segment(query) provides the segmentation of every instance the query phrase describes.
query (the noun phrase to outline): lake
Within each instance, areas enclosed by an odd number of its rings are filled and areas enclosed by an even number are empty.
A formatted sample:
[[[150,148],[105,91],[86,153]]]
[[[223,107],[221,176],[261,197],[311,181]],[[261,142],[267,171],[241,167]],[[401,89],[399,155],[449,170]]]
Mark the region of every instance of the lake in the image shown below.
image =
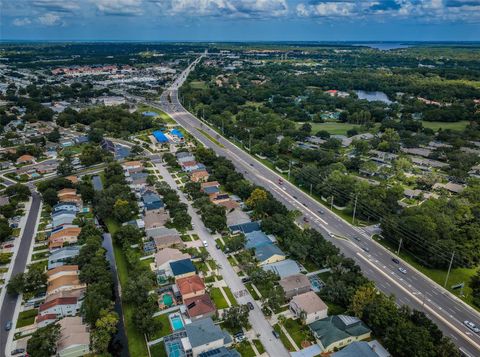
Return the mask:
[[[379,101],[383,102],[387,104],[391,104],[392,102],[384,92],[377,91],[373,91],[355,90],[356,93],[359,99],[364,99],[370,102],[373,101]]]
[[[360,46],[364,46],[380,50],[385,51],[396,49],[400,49],[412,47],[413,46],[405,44],[399,43],[391,43],[388,42],[384,43],[362,43],[354,44]]]

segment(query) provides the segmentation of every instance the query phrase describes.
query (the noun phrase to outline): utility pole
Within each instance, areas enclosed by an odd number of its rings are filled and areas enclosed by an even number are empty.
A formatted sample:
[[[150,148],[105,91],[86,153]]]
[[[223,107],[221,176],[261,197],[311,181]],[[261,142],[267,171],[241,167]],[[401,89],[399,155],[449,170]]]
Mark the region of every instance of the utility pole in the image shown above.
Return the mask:
[[[222,135],[224,135],[224,119],[222,119]]]
[[[311,182],[310,184],[310,195],[312,195],[312,186],[313,186]]]
[[[332,194],[331,199],[331,210],[333,210],[333,205],[334,197]]]
[[[251,146],[252,138],[252,134],[250,134],[249,137],[249,151],[251,151]]]
[[[399,247],[398,245],[397,254],[398,256],[403,242],[403,238],[400,238]]]
[[[448,270],[445,281],[444,286],[445,288],[447,285],[447,284],[449,276],[453,262],[454,257],[455,253],[456,252],[452,252],[452,254]]]
[[[292,162],[290,159],[289,163],[288,178],[289,182],[290,181],[290,177],[291,169]]]
[[[356,223],[355,222],[356,209],[357,207],[358,193],[355,197],[354,206],[353,213],[352,224]]]

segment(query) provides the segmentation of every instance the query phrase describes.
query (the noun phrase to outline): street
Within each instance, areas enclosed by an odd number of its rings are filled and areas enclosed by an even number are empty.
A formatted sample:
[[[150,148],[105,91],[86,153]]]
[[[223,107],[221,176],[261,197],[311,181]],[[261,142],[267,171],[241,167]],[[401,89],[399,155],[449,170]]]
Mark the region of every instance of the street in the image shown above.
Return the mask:
[[[272,194],[289,208],[299,210],[309,221],[311,226],[319,231],[329,240],[339,247],[346,256],[354,259],[367,277],[375,282],[377,287],[387,295],[394,294],[399,305],[407,305],[420,311],[424,311],[459,348],[468,356],[476,356],[480,354],[480,336],[471,332],[462,322],[466,319],[480,325],[480,315],[475,310],[407,264],[408,274],[401,274],[398,270],[398,265],[392,262],[392,254],[382,246],[374,241],[360,229],[351,225],[327,209],[321,204],[287,181],[281,185],[277,182],[281,176],[220,135],[206,124],[185,110],[178,98],[178,89],[200,57],[188,67],[162,96],[159,103],[149,102],[148,104],[163,110],[197,139],[207,147],[212,149],[219,155],[229,158],[239,172],[244,173],[246,178],[252,182],[268,189]],[[221,146],[213,142],[201,132],[200,129],[216,139]],[[354,236],[361,237],[361,242],[355,242]],[[364,251],[361,247],[367,247],[369,252]],[[319,215],[319,210],[326,211]],[[330,233],[335,236],[344,238],[331,237]]]
[[[41,200],[40,195],[36,192],[32,190],[32,202],[25,227],[21,239],[17,254],[13,263],[14,265],[12,272],[12,276],[25,271],[26,264],[29,253],[30,247],[33,242]],[[9,332],[5,331],[4,327],[7,322],[12,320],[19,297],[6,294],[0,309],[0,356],[10,356],[10,351],[5,351],[9,335]],[[13,333],[15,324],[10,332]]]

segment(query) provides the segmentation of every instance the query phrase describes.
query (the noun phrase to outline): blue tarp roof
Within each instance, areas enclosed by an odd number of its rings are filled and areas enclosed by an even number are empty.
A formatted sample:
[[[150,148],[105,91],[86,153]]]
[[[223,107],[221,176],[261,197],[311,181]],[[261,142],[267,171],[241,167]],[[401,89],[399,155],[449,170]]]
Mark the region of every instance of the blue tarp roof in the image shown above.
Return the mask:
[[[184,137],[182,133],[177,129],[172,129],[170,132],[171,134],[179,137],[179,138],[183,138]]]
[[[158,130],[153,132],[153,135],[158,142],[163,143],[167,143],[169,141],[168,139],[163,132]]]

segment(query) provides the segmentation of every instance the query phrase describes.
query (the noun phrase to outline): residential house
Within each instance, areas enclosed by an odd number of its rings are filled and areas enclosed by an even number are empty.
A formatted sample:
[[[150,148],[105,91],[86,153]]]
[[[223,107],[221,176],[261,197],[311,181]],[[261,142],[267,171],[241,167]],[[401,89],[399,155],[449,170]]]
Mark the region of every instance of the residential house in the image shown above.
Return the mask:
[[[255,249],[255,256],[260,266],[277,262],[281,261],[286,259],[286,255],[277,245],[273,244],[268,244],[266,245],[260,246]]]
[[[185,245],[181,239],[179,234],[177,230],[164,227],[154,228],[146,229],[146,233],[147,237],[152,238],[155,242],[158,251],[163,248],[175,246],[176,247],[183,248]]]
[[[154,258],[155,266],[155,270],[159,272],[163,272],[167,276],[173,276],[170,265],[171,262],[187,259],[190,259],[190,255],[186,253],[182,253],[180,250],[172,248],[164,248],[155,253]]]
[[[159,210],[164,210],[164,204],[162,200],[159,195],[151,191],[147,191],[142,195],[141,199],[143,203],[145,212],[146,211]]]
[[[176,280],[179,279],[191,276],[196,275],[196,270],[194,265],[191,260],[192,259],[186,258],[188,259],[183,259],[175,261],[173,261],[169,263],[172,273]]]
[[[341,315],[335,315],[318,320],[308,325],[310,329],[315,337],[318,344],[323,352],[329,352],[346,346],[353,342],[364,340],[370,338],[371,331],[361,320],[356,317]]]
[[[138,173],[132,173],[128,178],[127,176],[127,181],[130,187],[134,188],[141,188],[147,185],[147,183],[148,173],[140,172],[136,172]]]
[[[190,176],[191,181],[196,182],[204,182],[208,180],[209,176],[208,172],[204,169],[200,169],[200,170],[193,171]]]
[[[436,182],[433,186],[433,190],[445,189],[446,190],[452,193],[458,194],[462,192],[465,188],[465,186],[460,184],[452,183],[454,182],[448,182],[447,184],[437,183]]]
[[[63,247],[64,243],[72,244],[77,242],[81,229],[80,227],[68,227],[70,228],[63,229],[54,233],[52,233],[48,239],[49,245],[49,249],[55,249]]]
[[[474,165],[469,172],[469,175],[472,177],[476,178],[480,178],[480,165]]]
[[[62,318],[66,316],[74,316],[79,313],[82,301],[75,297],[65,297],[61,298],[57,298],[48,302],[45,302],[39,306],[39,313],[38,317],[55,314],[55,318]]]
[[[176,283],[178,290],[182,296],[182,300],[202,295],[206,293],[205,289],[205,285],[202,279],[197,275],[188,276],[183,278],[177,278]]]
[[[63,211],[78,212],[79,210],[77,206],[74,202],[60,202],[53,206],[52,211],[53,212]]]
[[[79,182],[78,177],[74,175],[70,175],[70,176],[65,177],[65,179],[69,180],[72,184],[77,184]]]
[[[163,226],[168,222],[170,218],[168,213],[164,211],[147,211],[143,217],[144,227],[145,229],[158,228]]]
[[[290,302],[289,307],[290,309],[296,317],[301,319],[305,324],[310,324],[318,320],[326,318],[328,314],[328,307],[316,293],[312,291],[309,291],[304,293],[294,296]]]
[[[122,166],[125,172],[129,174],[136,172],[142,172],[144,169],[144,167],[141,161],[127,161],[122,164]]]
[[[210,196],[211,195],[216,194],[220,192],[220,184],[217,182],[219,181],[214,181],[210,182],[202,182],[201,185],[201,191],[206,194]]]
[[[228,227],[232,234],[236,234],[241,233],[246,234],[255,231],[259,231],[261,230],[260,223],[257,221],[253,222],[248,222],[240,224],[234,225],[232,225]]]
[[[83,324],[81,317],[65,317],[59,321],[60,329],[60,337],[57,342],[57,357],[75,357],[84,356],[90,354],[90,334],[87,325]]]
[[[68,246],[56,250],[51,253],[48,259],[48,268],[49,270],[66,264],[66,262],[77,256],[79,254],[80,248],[77,246]]]
[[[300,274],[302,271],[301,267],[298,262],[290,259],[286,259],[281,261],[269,264],[262,265],[262,269],[266,271],[271,271],[278,275],[282,279],[294,275]]]
[[[183,299],[184,304],[186,308],[188,316],[192,320],[215,316],[216,312],[216,308],[215,305],[208,294],[204,294],[202,295],[198,295],[187,299]]]
[[[284,278],[279,281],[279,285],[283,288],[285,295],[285,299],[290,300],[294,296],[308,292],[311,290],[311,286],[310,281],[306,275],[302,274],[296,274]]]
[[[52,227],[55,227],[64,225],[68,225],[72,224],[72,223],[76,217],[76,212],[65,210],[67,211],[57,211],[53,213],[52,214]]]
[[[189,152],[178,152],[176,155],[177,162],[180,164],[181,163],[191,161],[195,161],[195,159],[194,155]]]
[[[245,234],[246,241],[245,246],[246,249],[252,249],[268,244],[273,244],[272,238],[271,240],[268,235],[261,231],[254,231],[249,233]]]
[[[25,154],[26,155],[22,155],[16,159],[16,164],[31,164],[35,162],[35,157],[31,155]]]
[[[391,354],[376,340],[367,342],[365,341],[356,341],[351,343],[346,347],[337,352],[334,353],[330,356],[335,357],[391,357]]]
[[[64,265],[52,269],[46,272],[49,282],[50,280],[51,279],[55,279],[61,276],[68,276],[66,275],[74,276],[78,276],[79,274],[79,266],[77,265]]]
[[[37,315],[35,318],[35,322],[37,329],[45,327],[51,324],[56,322],[57,320],[58,319],[56,314],[46,314],[44,315]]]
[[[86,284],[80,282],[78,272],[77,275],[65,275],[56,277],[48,280],[47,287],[47,295],[54,294],[63,291],[67,291],[71,290],[82,289],[86,287]]]
[[[57,195],[59,199],[65,196],[74,195],[78,194],[75,188],[65,188],[63,189],[58,191],[57,194]]]
[[[186,356],[197,357],[202,355],[202,353],[213,351],[213,355],[217,355],[219,354],[215,351],[231,345],[233,341],[230,335],[222,330],[219,326],[214,324],[212,318],[205,318],[196,320],[189,324],[186,324],[184,330],[177,331],[172,334],[165,337],[164,340],[165,349],[168,357],[173,357]],[[202,356],[210,355],[210,353]]]
[[[211,350],[199,354],[199,357],[241,357],[241,354],[235,349],[228,349],[225,347],[221,347],[213,350]]]

